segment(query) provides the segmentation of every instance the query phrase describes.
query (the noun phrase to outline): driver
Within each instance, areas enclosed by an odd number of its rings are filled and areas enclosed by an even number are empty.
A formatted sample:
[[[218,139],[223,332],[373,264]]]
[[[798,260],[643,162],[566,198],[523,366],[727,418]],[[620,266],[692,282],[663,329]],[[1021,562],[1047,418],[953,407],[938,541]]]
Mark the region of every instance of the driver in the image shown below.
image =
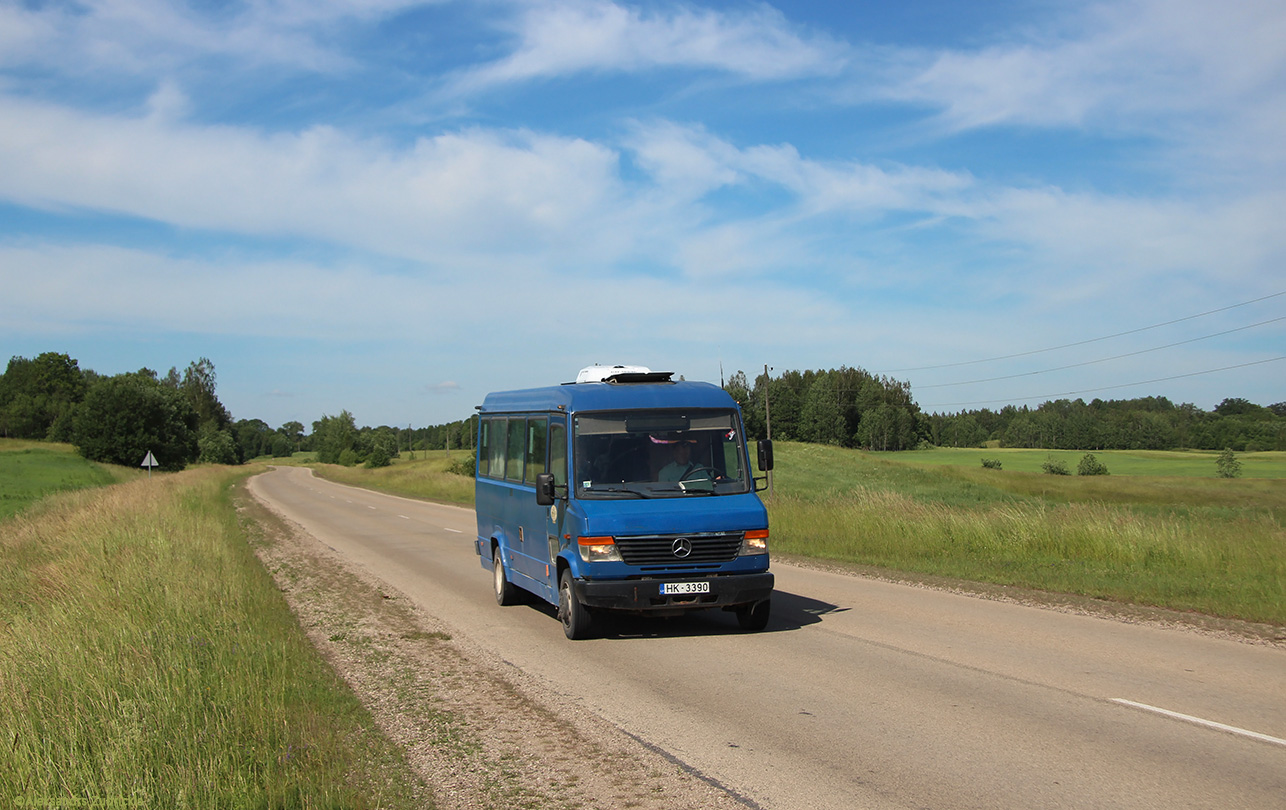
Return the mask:
[[[678,482],[683,481],[684,477],[699,466],[691,461],[692,447],[695,442],[691,440],[679,440],[672,442],[673,452],[673,460],[658,472],[658,482]]]

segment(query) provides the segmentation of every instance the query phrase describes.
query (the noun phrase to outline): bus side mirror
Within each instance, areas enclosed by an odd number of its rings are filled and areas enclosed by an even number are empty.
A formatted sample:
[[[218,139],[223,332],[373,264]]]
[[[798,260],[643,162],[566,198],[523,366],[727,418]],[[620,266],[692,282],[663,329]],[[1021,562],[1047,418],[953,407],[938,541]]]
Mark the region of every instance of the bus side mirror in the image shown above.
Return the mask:
[[[757,443],[758,459],[758,468],[762,471],[771,471],[774,465],[773,448],[772,441],[770,440],[761,440]]]
[[[541,473],[536,475],[536,503],[540,506],[549,506],[555,504],[555,482],[554,475],[550,473]]]

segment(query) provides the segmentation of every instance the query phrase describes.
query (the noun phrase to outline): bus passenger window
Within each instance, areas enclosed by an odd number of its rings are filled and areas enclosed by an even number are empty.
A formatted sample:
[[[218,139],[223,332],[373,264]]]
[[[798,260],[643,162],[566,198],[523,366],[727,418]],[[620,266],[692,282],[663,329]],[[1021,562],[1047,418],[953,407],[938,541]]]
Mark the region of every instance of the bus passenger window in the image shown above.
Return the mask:
[[[504,475],[505,479],[510,481],[521,482],[523,471],[525,430],[525,420],[520,419],[511,419],[508,423],[508,432],[505,450]]]
[[[533,419],[527,421],[527,438],[525,482],[529,484],[534,484],[538,474],[545,472],[546,448],[546,435],[547,423],[545,419]]]

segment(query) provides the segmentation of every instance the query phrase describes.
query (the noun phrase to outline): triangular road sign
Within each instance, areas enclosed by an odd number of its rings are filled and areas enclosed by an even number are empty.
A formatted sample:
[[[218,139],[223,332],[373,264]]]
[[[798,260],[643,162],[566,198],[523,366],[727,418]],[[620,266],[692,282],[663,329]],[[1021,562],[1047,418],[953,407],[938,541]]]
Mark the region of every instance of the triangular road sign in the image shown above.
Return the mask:
[[[149,449],[145,458],[139,466],[148,468],[150,473],[151,468],[160,466]]]

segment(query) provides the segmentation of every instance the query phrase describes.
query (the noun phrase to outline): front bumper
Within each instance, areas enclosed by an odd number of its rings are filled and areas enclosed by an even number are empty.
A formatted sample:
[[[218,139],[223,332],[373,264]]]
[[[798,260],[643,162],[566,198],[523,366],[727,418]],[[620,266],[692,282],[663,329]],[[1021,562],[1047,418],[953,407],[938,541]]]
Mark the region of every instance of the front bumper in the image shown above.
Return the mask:
[[[735,574],[695,577],[690,575],[622,580],[574,580],[573,585],[576,597],[581,603],[590,608],[636,612],[654,612],[707,608],[722,608],[754,603],[770,598],[774,585],[774,574],[767,572],[747,574]],[[710,583],[710,593],[679,595],[664,595],[660,593],[662,583],[701,581]]]

